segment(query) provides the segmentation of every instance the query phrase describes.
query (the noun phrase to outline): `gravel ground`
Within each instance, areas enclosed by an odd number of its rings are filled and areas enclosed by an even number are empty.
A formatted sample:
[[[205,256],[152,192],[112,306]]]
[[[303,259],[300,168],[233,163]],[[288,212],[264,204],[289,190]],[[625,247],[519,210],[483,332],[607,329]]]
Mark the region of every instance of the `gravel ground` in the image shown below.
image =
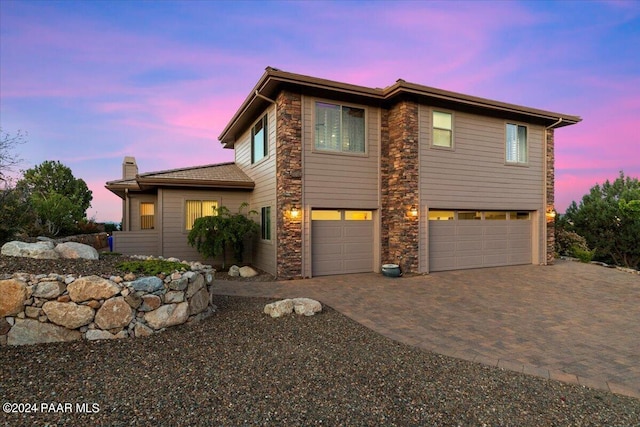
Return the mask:
[[[434,354],[392,341],[367,329],[328,307],[321,313],[312,317],[290,316],[273,320],[261,312],[268,299],[215,296],[218,312],[203,322],[176,327],[150,337],[117,341],[81,342],[0,348],[0,392],[3,402],[30,403],[48,411],[28,414],[11,413],[0,416],[3,425],[214,425],[237,426],[253,425],[400,426],[640,426],[640,400],[516,373]],[[9,263],[0,257],[0,272],[17,271],[19,262]],[[103,260],[99,271],[107,275],[111,261]],[[94,413],[81,413],[76,406],[84,403]],[[66,272],[73,272],[73,262],[64,261]]]

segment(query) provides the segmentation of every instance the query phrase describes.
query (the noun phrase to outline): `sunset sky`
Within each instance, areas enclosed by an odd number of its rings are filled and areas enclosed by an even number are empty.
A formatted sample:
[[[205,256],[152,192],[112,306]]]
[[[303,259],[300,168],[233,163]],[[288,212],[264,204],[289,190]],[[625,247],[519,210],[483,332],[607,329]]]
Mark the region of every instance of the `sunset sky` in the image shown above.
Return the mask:
[[[310,1],[281,2],[161,1],[0,1],[0,125],[4,133],[28,132],[27,143],[17,148],[25,170],[48,160],[59,160],[87,183],[94,197],[88,216],[100,221],[121,221],[121,199],[104,189],[105,181],[120,179],[123,156],[135,156],[141,172],[233,161],[233,151],[223,149],[216,138],[267,67],[371,87],[387,87],[400,78],[414,83],[582,117],[583,122],[556,131],[556,209],[562,213],[572,200],[579,201],[594,184],[616,179],[622,169],[627,176],[640,177],[640,1],[531,2],[491,1],[332,2]]]

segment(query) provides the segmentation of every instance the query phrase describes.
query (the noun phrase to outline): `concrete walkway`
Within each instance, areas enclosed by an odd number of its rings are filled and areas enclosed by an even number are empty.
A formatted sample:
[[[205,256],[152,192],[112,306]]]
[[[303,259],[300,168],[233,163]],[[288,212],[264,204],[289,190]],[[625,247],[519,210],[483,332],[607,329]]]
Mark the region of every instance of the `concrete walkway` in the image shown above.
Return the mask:
[[[260,282],[216,281],[214,289],[216,294],[280,298],[307,297],[319,300],[367,327],[394,340],[445,355],[533,375],[610,391],[615,393],[640,398],[640,276],[608,268],[568,261],[559,261],[553,266],[521,266],[455,271],[394,279],[373,273],[323,277],[296,281]]]

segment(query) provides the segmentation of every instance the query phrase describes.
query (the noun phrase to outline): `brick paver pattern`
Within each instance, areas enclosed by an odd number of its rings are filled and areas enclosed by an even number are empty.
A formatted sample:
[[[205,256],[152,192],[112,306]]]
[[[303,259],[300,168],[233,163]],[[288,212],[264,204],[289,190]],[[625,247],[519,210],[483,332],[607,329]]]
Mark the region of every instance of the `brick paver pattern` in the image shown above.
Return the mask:
[[[289,281],[263,282],[215,281],[214,292],[218,294],[279,298],[308,297],[319,300],[367,327],[394,340],[441,354],[543,377],[605,390],[640,398],[640,276],[610,268],[567,261],[557,261],[555,265],[545,266],[530,265],[443,272],[400,278],[388,278],[375,273],[331,276]]]

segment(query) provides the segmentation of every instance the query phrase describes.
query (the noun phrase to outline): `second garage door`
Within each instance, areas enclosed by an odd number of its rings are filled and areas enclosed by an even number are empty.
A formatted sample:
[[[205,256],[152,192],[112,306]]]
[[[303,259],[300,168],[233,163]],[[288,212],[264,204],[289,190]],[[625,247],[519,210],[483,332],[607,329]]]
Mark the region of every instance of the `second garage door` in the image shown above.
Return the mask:
[[[483,211],[429,211],[429,271],[437,271],[524,264],[532,263],[531,222],[531,214],[527,212]]]
[[[368,272],[373,271],[373,228],[372,211],[362,210],[313,210],[311,215],[312,223],[312,276]]]

